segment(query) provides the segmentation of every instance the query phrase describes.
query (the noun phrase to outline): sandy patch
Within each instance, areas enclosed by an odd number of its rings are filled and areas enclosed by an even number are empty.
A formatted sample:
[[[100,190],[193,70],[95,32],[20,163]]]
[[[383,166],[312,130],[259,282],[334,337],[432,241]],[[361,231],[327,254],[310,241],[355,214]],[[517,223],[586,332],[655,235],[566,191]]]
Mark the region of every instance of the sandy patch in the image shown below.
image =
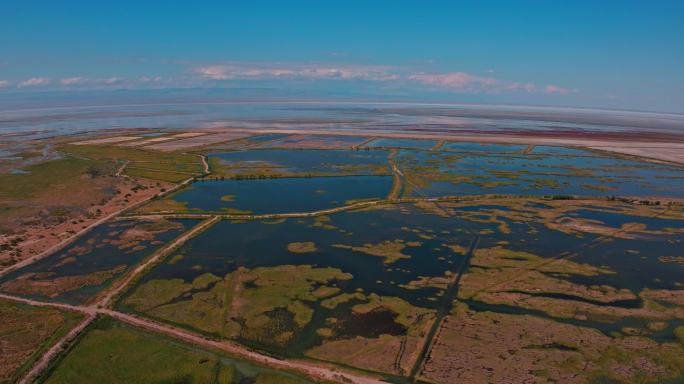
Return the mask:
[[[126,142],[121,144],[119,144],[119,146],[126,147],[134,147],[147,145],[162,142],[169,141],[175,139],[172,137],[166,136],[164,137],[156,137],[143,140],[130,142]]]
[[[216,134],[197,136],[185,139],[159,143],[146,146],[143,148],[167,152],[205,146],[226,141],[247,137],[251,135],[246,133],[236,132],[225,132]]]
[[[74,145],[88,145],[107,144],[118,143],[126,141],[129,141],[141,139],[141,136],[117,136],[115,137],[111,137],[94,139],[83,141],[72,143]]]
[[[208,134],[207,132],[183,132],[185,133],[176,134],[171,137],[178,138],[187,138],[201,136]]]

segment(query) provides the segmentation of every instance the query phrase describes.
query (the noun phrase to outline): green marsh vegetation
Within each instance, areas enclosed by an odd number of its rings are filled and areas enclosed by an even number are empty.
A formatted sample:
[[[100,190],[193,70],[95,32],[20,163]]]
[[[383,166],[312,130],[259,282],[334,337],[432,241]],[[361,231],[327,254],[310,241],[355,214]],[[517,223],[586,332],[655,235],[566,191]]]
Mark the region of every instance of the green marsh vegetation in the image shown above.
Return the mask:
[[[215,383],[236,384],[245,382],[305,384],[309,381],[288,373],[278,372],[227,357],[158,335],[149,333],[120,323],[110,318],[104,318],[97,321],[53,368],[45,380],[46,383],[63,383],[86,382],[109,383]]]
[[[163,280],[151,280],[141,285],[124,300],[123,304],[148,315],[228,338],[240,338],[257,341],[267,344],[284,345],[294,336],[294,332],[308,324],[314,312],[313,304],[338,290],[326,284],[352,279],[351,275],[334,268],[316,268],[306,265],[296,266],[285,265],[277,267],[248,269],[241,268],[221,278],[209,273],[201,275],[188,284],[181,279]]]
[[[95,160],[111,161],[120,163],[128,161],[124,174],[131,176],[176,183],[203,174],[203,168],[198,155],[170,152],[160,152],[137,148],[122,147],[113,145],[66,145],[59,147],[59,150],[72,155]]]

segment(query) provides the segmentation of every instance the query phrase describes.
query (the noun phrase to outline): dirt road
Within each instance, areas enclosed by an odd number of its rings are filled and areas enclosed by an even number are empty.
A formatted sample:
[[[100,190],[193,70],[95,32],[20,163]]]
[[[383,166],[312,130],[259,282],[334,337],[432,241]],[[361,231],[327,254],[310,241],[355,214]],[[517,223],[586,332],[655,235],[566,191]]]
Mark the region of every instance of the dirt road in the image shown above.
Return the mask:
[[[100,312],[132,325],[179,339],[192,344],[229,353],[273,368],[280,369],[293,370],[318,379],[331,381],[364,384],[379,384],[385,382],[378,379],[367,377],[333,368],[318,365],[309,362],[297,360],[282,360],[264,355],[228,341],[220,341],[209,339],[201,335],[181,329],[169,326],[120,312],[108,310],[101,310]]]
[[[376,378],[363,376],[337,368],[299,360],[281,360],[259,353],[237,344],[227,341],[213,340],[199,334],[128,314],[105,308],[100,308],[96,305],[86,306],[78,306],[60,303],[38,301],[0,293],[0,298],[37,306],[44,306],[80,312],[86,314],[86,319],[73,329],[47,351],[19,383],[30,383],[49,366],[50,362],[62,351],[65,345],[76,337],[99,315],[105,315],[134,326],[182,340],[189,343],[207,348],[221,351],[273,368],[295,371],[315,379],[344,383],[373,384],[386,383]]]

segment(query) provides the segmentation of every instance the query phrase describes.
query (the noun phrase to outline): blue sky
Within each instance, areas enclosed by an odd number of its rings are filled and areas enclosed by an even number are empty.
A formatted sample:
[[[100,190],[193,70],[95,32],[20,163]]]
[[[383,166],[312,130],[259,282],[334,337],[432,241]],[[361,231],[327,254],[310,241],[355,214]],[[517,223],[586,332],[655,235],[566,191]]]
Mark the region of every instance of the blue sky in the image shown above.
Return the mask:
[[[54,1],[10,0],[0,2],[0,93],[58,90],[165,88],[192,87],[300,89],[308,96],[426,99],[449,101],[564,105],[684,112],[684,1],[645,0],[535,1],[258,1],[213,2],[205,1]]]

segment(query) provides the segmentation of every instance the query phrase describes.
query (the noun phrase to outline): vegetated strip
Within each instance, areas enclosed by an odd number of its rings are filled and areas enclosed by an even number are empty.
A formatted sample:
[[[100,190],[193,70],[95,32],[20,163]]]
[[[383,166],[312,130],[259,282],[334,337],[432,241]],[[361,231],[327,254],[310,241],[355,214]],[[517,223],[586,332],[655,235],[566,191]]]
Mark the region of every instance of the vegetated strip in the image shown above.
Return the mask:
[[[516,199],[556,200],[553,196],[521,195],[488,194],[488,195],[445,196],[435,197],[405,197],[392,200],[386,199],[359,202],[338,207],[315,211],[288,213],[242,214],[223,214],[217,211],[200,213],[182,212],[154,212],[119,216],[115,221],[135,219],[164,218],[171,219],[198,219],[218,216],[227,220],[253,220],[287,218],[313,217],[383,205],[407,203],[428,202],[471,202],[481,200],[503,199],[507,200]],[[628,203],[639,201],[654,203],[660,202],[664,199],[650,198],[612,197],[579,196],[563,195],[562,200],[569,200],[601,201],[612,200]],[[666,205],[684,205],[684,203],[676,201],[666,201]]]
[[[480,239],[480,235],[475,235],[465,256],[461,262],[455,278],[450,283],[445,294],[443,296],[439,307],[438,307],[435,319],[423,342],[423,346],[420,353],[413,366],[410,373],[409,377],[413,382],[423,365],[424,361],[428,356],[434,342],[437,332],[440,328],[446,315],[450,313],[453,306],[453,302],[457,296],[461,278],[468,268],[471,259],[479,243]]]
[[[526,148],[523,149],[522,154],[528,154],[532,152],[535,147],[535,145],[533,144],[528,144]]]
[[[440,150],[442,146],[446,143],[446,140],[442,140],[444,139],[440,140],[429,150],[432,151],[436,151]]]
[[[362,142],[355,145],[350,148],[353,150],[355,150],[360,148],[368,144],[377,138],[373,137],[370,137]]]

